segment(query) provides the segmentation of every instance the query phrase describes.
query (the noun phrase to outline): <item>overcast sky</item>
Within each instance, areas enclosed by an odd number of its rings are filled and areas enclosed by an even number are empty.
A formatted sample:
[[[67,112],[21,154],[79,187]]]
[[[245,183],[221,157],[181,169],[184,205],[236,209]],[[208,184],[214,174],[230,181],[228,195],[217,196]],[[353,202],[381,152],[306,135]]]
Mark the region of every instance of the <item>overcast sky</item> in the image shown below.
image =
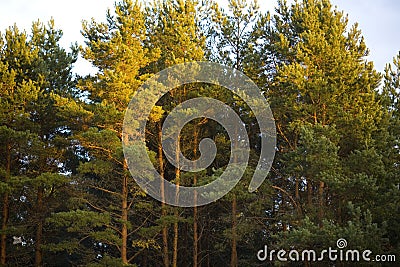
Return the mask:
[[[16,23],[19,28],[29,30],[32,22],[38,19],[45,22],[53,17],[55,21],[56,27],[62,29],[64,33],[62,40],[62,45],[68,48],[71,43],[76,41],[80,44],[84,43],[80,33],[82,20],[89,20],[93,17],[97,20],[104,21],[107,8],[113,6],[114,0],[70,0],[66,1],[54,0],[0,0],[0,31],[3,33],[5,28]],[[392,61],[392,58],[397,54],[400,49],[400,36],[399,32],[400,18],[400,1],[396,0],[331,0],[332,3],[337,6],[339,10],[344,10],[349,16],[350,23],[358,22],[366,41],[367,46],[370,50],[370,55],[369,59],[373,61],[378,71],[383,71],[385,64]],[[75,71],[81,74],[85,74],[89,69],[89,64],[80,59],[75,68]],[[275,6],[276,0],[258,0],[263,11],[270,10]]]

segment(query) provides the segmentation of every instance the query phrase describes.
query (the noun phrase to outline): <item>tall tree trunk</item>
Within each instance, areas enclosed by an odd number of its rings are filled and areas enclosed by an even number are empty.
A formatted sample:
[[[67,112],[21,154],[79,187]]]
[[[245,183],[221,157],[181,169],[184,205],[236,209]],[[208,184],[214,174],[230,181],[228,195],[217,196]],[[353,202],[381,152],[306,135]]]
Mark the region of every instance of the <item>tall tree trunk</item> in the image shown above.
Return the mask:
[[[128,176],[124,174],[123,176],[122,187],[122,198],[121,209],[122,207],[121,216],[122,222],[121,237],[122,241],[121,250],[121,259],[123,263],[124,264],[128,264],[127,252],[128,226],[127,228],[128,216]],[[124,170],[128,170],[126,158],[124,161]]]
[[[199,241],[198,232],[198,210],[196,205],[193,209],[193,221],[194,219],[193,226],[193,232],[194,230],[193,237],[193,266],[196,267],[198,266],[198,245]],[[195,202],[197,198],[197,193],[195,190],[194,194]]]
[[[178,207],[175,207],[174,210],[175,221],[173,227],[174,234],[173,243],[173,260],[172,265],[173,267],[177,267],[178,255],[178,248],[179,228],[179,222],[178,224],[179,216],[179,211]],[[177,142],[175,145],[176,163],[177,165],[175,169],[175,182],[177,187],[176,190],[176,194],[175,199],[177,203],[179,195],[180,175],[179,157],[180,141],[180,136],[179,134],[177,138]]]
[[[198,266],[198,245],[199,241],[198,232],[198,210],[196,205],[197,203],[197,192],[195,189],[194,193],[194,197],[193,218],[193,266],[196,267]],[[194,160],[198,159],[197,158],[198,135],[197,127],[195,127],[194,132],[193,150]],[[194,173],[193,180],[193,186],[195,187],[197,184],[197,177],[196,173]]]
[[[232,215],[232,225],[231,229],[232,233],[231,246],[231,259],[230,266],[233,267],[237,267],[238,263],[237,254],[237,199],[235,194],[233,194],[232,205],[231,203],[232,212],[231,217]],[[235,130],[235,141],[234,147],[236,150],[238,146],[238,142],[237,138],[238,134],[238,129],[236,125]],[[233,160],[234,164],[238,162],[237,159],[237,153],[234,153],[234,158]],[[237,68],[238,70],[238,65]]]
[[[39,267],[43,265],[43,254],[42,250],[43,236],[43,197],[44,191],[43,187],[39,187],[37,193],[37,208],[38,222],[36,230],[35,251],[35,267]]]
[[[162,125],[161,121],[159,121],[158,126],[158,154],[159,172],[162,178],[164,179],[164,164],[163,159],[162,138]],[[166,224],[164,222],[162,229],[163,251],[163,261],[164,267],[169,267],[170,262],[169,261],[168,240],[168,228]],[[160,191],[162,200],[161,207],[162,216],[164,219],[167,214],[167,211],[165,201],[165,194],[164,181],[163,179],[160,183]]]
[[[237,202],[236,195],[233,195],[232,206],[232,231],[231,250],[231,262],[230,266],[232,267],[236,267],[238,266],[237,253]]]
[[[9,214],[9,193],[5,191],[3,198],[2,220],[2,224],[1,231],[2,229],[1,240],[1,248],[0,265],[5,267],[6,263],[6,257],[7,235],[6,233]],[[10,178],[11,174],[11,144],[8,143],[6,149],[6,174],[4,178],[4,182],[8,182]]]
[[[179,229],[179,225],[177,221],[175,221],[173,227],[174,236],[173,241],[173,258],[172,265],[173,267],[177,267],[178,257],[178,247]],[[179,214],[178,207],[175,207],[174,212],[175,219],[178,220]]]

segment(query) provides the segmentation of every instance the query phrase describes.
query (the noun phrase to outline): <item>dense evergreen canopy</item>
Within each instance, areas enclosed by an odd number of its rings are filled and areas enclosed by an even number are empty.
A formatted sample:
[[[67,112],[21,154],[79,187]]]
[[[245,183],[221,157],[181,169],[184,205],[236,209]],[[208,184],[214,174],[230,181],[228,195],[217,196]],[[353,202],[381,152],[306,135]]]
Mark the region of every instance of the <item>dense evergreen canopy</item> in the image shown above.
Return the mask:
[[[34,22],[29,33],[12,26],[0,33],[0,202],[1,213],[0,266],[315,266],[354,266],[354,262],[331,261],[327,258],[318,263],[303,261],[288,263],[277,261],[260,262],[256,254],[267,245],[269,250],[313,250],[320,252],[330,247],[337,248],[336,240],[345,238],[349,249],[370,250],[376,255],[394,255],[400,257],[400,52],[387,66],[384,73],[378,73],[366,58],[369,52],[358,25],[349,25],[346,14],[333,7],[329,0],[298,0],[291,4],[279,0],[275,12],[260,10],[256,2],[230,1],[226,11],[213,2],[172,0],[148,2],[121,0],[107,14],[106,22],[86,21],[81,25],[85,43],[64,48],[59,44],[62,34],[53,21],[46,23]],[[148,119],[146,134],[148,154],[161,176],[177,185],[192,186],[206,184],[220,176],[229,162],[231,140],[222,126],[210,119],[200,118],[189,122],[180,133],[178,144],[183,154],[190,159],[199,158],[199,142],[206,137],[214,140],[218,149],[214,162],[205,170],[195,173],[182,171],[170,164],[163,153],[161,136],[163,121],[175,107],[186,100],[201,96],[216,98],[232,107],[244,122],[250,141],[250,160],[243,179],[223,198],[206,206],[190,208],[172,207],[151,198],[135,183],[123,154],[122,129],[125,112],[132,97],[147,78],[166,68],[180,63],[206,60],[220,63],[244,72],[257,84],[270,104],[274,116],[277,135],[276,154],[270,174],[256,193],[249,193],[247,188],[260,154],[260,131],[252,112],[240,97],[221,87],[201,83],[184,85],[174,89],[160,99]],[[83,78],[73,74],[73,66],[79,54],[96,68],[96,72]]]

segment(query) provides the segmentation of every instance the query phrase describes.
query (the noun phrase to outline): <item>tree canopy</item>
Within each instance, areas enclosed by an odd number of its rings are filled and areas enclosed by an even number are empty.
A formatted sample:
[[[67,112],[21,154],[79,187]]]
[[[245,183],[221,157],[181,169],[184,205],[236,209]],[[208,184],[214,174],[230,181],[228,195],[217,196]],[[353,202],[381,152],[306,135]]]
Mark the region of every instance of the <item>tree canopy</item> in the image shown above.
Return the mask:
[[[59,44],[63,33],[52,19],[49,23],[33,22],[30,32],[22,31],[14,24],[0,33],[0,193],[1,199],[0,266],[320,266],[353,266],[354,262],[324,259],[319,262],[304,260],[289,263],[278,260],[263,262],[256,255],[267,246],[271,250],[314,250],[319,253],[329,248],[339,248],[337,241],[345,239],[348,249],[369,250],[375,255],[400,256],[400,52],[387,64],[384,73],[379,73],[367,58],[369,51],[357,24],[350,25],[346,14],[335,7],[327,0],[278,1],[274,12],[261,10],[256,2],[230,0],[225,10],[212,1],[173,0],[155,1],[117,1],[112,10],[105,10],[106,21],[83,21],[81,32],[86,42],[65,48]],[[179,134],[176,145],[185,157],[195,161],[200,155],[199,145],[204,138],[212,138],[218,149],[213,164],[198,172],[184,171],[170,163],[163,151],[162,128],[166,117],[184,101],[202,96],[217,99],[232,108],[242,120],[249,139],[249,165],[235,188],[222,198],[205,206],[189,208],[173,207],[154,199],[135,182],[123,152],[123,122],[129,102],[148,78],[173,65],[192,61],[209,61],[222,64],[244,73],[257,85],[270,105],[276,126],[276,154],[268,177],[255,192],[249,193],[248,186],[260,156],[262,134],[254,114],[240,96],[220,86],[203,83],[186,84],[170,90],[154,106],[146,124],[147,153],[158,173],[166,180],[180,186],[204,185],[218,178],[229,165],[232,143],[241,142],[240,138],[231,140],[226,130],[214,120],[203,117],[188,122]],[[79,56],[90,62],[96,71],[84,77],[76,76],[73,67]]]

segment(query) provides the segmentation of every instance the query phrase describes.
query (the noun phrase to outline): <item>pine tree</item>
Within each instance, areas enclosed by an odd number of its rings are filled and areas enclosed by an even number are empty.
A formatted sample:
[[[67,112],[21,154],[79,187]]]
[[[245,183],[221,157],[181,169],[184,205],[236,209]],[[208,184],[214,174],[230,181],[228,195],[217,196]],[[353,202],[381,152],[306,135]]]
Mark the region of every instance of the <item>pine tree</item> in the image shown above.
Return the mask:
[[[386,222],[388,226],[388,230],[387,236],[390,242],[390,250],[396,254],[400,248],[400,238],[398,220],[398,212],[389,212],[389,210],[394,211],[398,210],[400,205],[399,180],[399,169],[400,151],[399,152],[400,133],[400,53],[393,59],[392,64],[387,64],[385,70],[382,97],[382,102],[388,115],[388,121],[381,126],[387,128],[389,136],[385,138],[379,137],[387,142],[381,142],[381,153],[386,156],[381,159],[384,161],[387,171],[384,179],[381,184],[381,188],[380,192],[382,192],[380,201],[377,207],[376,217],[382,222]]]
[[[24,81],[18,74],[24,73],[23,65],[32,60],[32,55],[30,55],[30,49],[27,44],[27,38],[26,34],[22,33],[21,34],[15,26],[7,30],[5,35],[1,35],[1,59],[0,63],[1,79],[1,123],[0,138],[2,154],[1,161],[1,173],[2,179],[1,183],[2,207],[1,250],[1,265],[6,265],[7,257],[7,246],[11,233],[9,227],[10,221],[13,221],[15,210],[10,210],[11,204],[16,188],[23,175],[20,171],[23,163],[18,157],[29,157],[29,139],[37,141],[34,135],[30,133],[28,126],[32,126],[30,119],[31,114],[34,110],[33,105],[38,98],[38,90],[31,81]],[[8,60],[13,59],[9,53],[14,50],[19,51],[15,66],[9,66]]]
[[[3,66],[2,75],[8,85],[4,87],[4,108],[9,109],[9,115],[2,120],[2,126],[15,132],[4,139],[7,157],[6,170],[6,180],[13,180],[12,175],[20,176],[5,193],[3,204],[3,227],[4,231],[2,249],[2,263],[5,263],[6,224],[8,218],[14,230],[13,234],[20,237],[26,245],[21,248],[13,248],[13,258],[18,259],[12,264],[18,264],[18,260],[28,262],[33,261],[36,266],[41,266],[43,262],[43,244],[47,241],[48,233],[44,229],[45,219],[53,211],[61,206],[68,194],[62,197],[61,193],[67,186],[69,179],[67,175],[63,174],[69,171],[66,165],[66,153],[69,143],[65,122],[60,119],[55,111],[58,97],[67,100],[71,97],[71,91],[73,84],[73,78],[71,72],[72,65],[76,59],[76,49],[72,48],[72,52],[68,53],[58,45],[62,32],[54,28],[54,22],[50,21],[46,27],[40,22],[33,23],[31,37],[23,32],[19,32],[16,26],[8,29],[5,35],[1,58]],[[19,259],[17,255],[29,250],[34,245],[35,259],[26,258]],[[8,192],[12,193],[12,201],[7,200]],[[19,207],[10,213],[9,206]],[[20,148],[14,147],[17,143]]]
[[[69,241],[69,245],[75,253],[80,246],[85,252],[80,256],[82,262],[113,262],[114,267],[118,264],[129,264],[137,256],[139,251],[155,245],[152,239],[133,234],[139,226],[147,221],[148,217],[142,215],[148,213],[150,208],[140,202],[145,195],[134,182],[128,170],[127,164],[122,152],[122,125],[125,110],[134,92],[141,84],[145,76],[141,76],[141,69],[147,66],[154,58],[143,46],[143,42],[146,37],[143,9],[139,3],[127,0],[116,3],[114,12],[107,11],[107,23],[98,23],[93,20],[83,24],[83,34],[86,40],[86,46],[81,49],[84,58],[92,63],[98,70],[94,76],[89,76],[81,80],[78,86],[82,93],[87,95],[86,105],[87,115],[80,120],[87,121],[88,128],[83,128],[76,138],[87,153],[88,161],[83,163],[79,166],[79,173],[82,177],[80,184],[85,188],[82,206],[76,210],[65,213],[60,213],[51,221],[61,227],[69,227],[71,232],[80,234],[81,241],[74,239]]]
[[[276,202],[281,203],[275,213],[278,229],[269,229],[275,232],[281,232],[279,243],[283,246],[301,244],[301,239],[290,239],[293,233],[290,229],[301,229],[307,225],[303,218],[309,218],[314,225],[324,228],[325,220],[332,220],[338,228],[352,220],[347,203],[351,202],[365,212],[373,208],[368,199],[376,199],[378,192],[378,179],[385,175],[384,166],[375,148],[376,142],[374,138],[381,129],[379,125],[384,119],[378,91],[380,76],[374,69],[372,63],[365,60],[368,51],[357,25],[347,28],[348,20],[343,13],[333,9],[329,1],[305,0],[288,5],[285,1],[278,1],[277,14],[272,17],[267,16],[256,25],[261,33],[261,41],[257,49],[264,51],[269,48],[272,52],[258,64],[262,66],[276,65],[276,71],[267,68],[262,75],[265,77],[266,91],[270,98],[278,133],[278,152],[275,159],[274,184],[291,195],[278,194]],[[320,244],[325,237],[315,237],[314,244]],[[381,238],[385,230],[380,229]],[[336,237],[332,233],[331,240]]]

